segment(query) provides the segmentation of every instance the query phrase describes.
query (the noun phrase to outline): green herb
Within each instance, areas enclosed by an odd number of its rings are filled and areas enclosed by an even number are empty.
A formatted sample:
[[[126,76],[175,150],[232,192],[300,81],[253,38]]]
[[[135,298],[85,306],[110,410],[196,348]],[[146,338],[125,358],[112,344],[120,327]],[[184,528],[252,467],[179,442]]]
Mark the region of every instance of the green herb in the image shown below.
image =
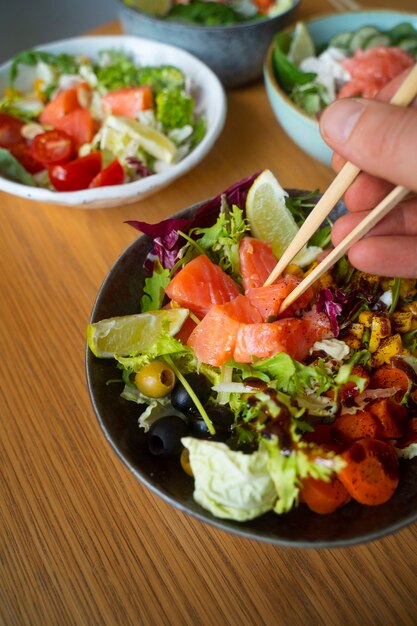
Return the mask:
[[[291,62],[287,56],[291,42],[291,35],[287,33],[278,33],[275,37],[274,42],[273,59],[273,67],[277,78],[282,87],[289,93],[298,85],[302,85],[313,81],[316,76],[316,73],[304,72]]]
[[[156,118],[162,125],[164,129],[168,131],[177,128],[181,128],[187,125],[192,125],[193,121],[194,99],[184,92],[177,90],[163,90],[158,93],[155,100],[156,108]]]
[[[163,268],[159,260],[156,259],[153,273],[151,277],[146,278],[143,290],[143,294],[140,301],[141,311],[143,313],[148,311],[157,310],[161,308],[165,294],[165,290],[170,281],[170,271]]]
[[[7,178],[20,183],[30,186],[36,186],[35,180],[32,176],[9,151],[3,148],[0,148],[0,173]]]
[[[200,236],[197,240],[198,246],[206,252],[216,264],[220,266],[223,270],[233,277],[236,282],[241,283],[239,251],[239,243],[249,228],[248,222],[244,217],[243,211],[239,207],[234,204],[230,210],[225,202],[222,202],[220,214],[214,225],[207,228],[199,228],[193,229],[192,234]]]
[[[57,68],[63,73],[68,74],[72,74],[76,72],[78,68],[78,63],[75,57],[67,54],[52,54],[47,52],[34,50],[28,50],[17,55],[13,60],[9,73],[10,85],[12,88],[17,77],[19,65],[36,66],[40,61]]]
[[[399,300],[401,288],[401,278],[397,277],[395,277],[393,283],[391,287],[392,301],[389,311],[390,316],[396,309]]]
[[[177,5],[172,8],[167,15],[168,20],[211,26],[214,25],[229,25],[237,23],[244,19],[238,12],[228,5],[217,2],[207,2],[196,0],[187,5]]]
[[[300,84],[295,84],[291,90],[290,97],[296,105],[300,106],[306,113],[312,116],[316,116],[323,108],[330,104],[330,99],[328,91],[324,85],[314,81],[311,81]]]

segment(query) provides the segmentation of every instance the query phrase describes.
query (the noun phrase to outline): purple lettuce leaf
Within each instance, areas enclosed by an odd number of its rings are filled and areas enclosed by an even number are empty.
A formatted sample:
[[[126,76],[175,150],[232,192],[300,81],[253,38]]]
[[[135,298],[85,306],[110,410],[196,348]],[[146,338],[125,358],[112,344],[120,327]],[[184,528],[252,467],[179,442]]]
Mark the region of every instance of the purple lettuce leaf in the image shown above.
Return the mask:
[[[335,338],[339,335],[339,327],[337,317],[342,313],[342,306],[346,299],[344,294],[341,290],[337,290],[333,293],[330,289],[326,288],[320,290],[317,296],[317,311],[326,313],[330,321]]]
[[[141,161],[135,157],[127,157],[126,162],[129,166],[139,178],[147,177],[153,175],[153,172]]]
[[[229,205],[235,204],[242,209],[245,207],[247,194],[253,182],[260,172],[256,173],[234,184],[223,192],[201,204],[192,219],[179,219],[169,218],[155,224],[150,224],[142,221],[130,220],[124,222],[154,239],[153,246],[146,259],[144,265],[145,273],[151,274],[155,258],[158,258],[164,269],[172,269],[177,261],[179,252],[186,242],[177,231],[181,231],[187,234],[194,227],[204,228],[214,224],[219,214],[222,195],[226,198]]]

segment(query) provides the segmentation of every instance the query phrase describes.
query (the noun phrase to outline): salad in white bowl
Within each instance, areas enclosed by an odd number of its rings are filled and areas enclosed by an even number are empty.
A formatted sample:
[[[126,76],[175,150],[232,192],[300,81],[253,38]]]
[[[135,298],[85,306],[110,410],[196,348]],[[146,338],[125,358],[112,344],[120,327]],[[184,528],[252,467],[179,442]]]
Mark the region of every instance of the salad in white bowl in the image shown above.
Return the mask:
[[[53,44],[21,53],[0,70],[0,176],[0,189],[33,199],[62,204],[100,207],[138,200],[161,188],[188,170],[204,157],[215,141],[223,126],[225,114],[225,96],[219,81],[205,65],[184,51],[152,41],[121,36],[82,38]]]

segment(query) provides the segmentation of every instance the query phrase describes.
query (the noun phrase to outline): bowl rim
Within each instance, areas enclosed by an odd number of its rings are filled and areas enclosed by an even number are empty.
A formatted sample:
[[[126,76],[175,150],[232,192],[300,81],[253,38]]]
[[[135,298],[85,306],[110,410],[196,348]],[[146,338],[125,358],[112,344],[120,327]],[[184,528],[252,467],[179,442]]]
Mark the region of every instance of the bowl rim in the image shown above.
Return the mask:
[[[178,500],[166,490],[158,486],[146,472],[132,463],[123,453],[112,436],[108,424],[97,406],[95,388],[93,382],[93,366],[98,360],[91,352],[86,341],[85,346],[85,373],[89,398],[95,415],[103,435],[116,455],[139,482],[143,486],[179,511],[221,531],[243,538],[281,547],[303,549],[320,548],[344,548],[371,542],[390,535],[408,526],[417,521],[417,509],[395,522],[389,524],[382,529],[369,531],[357,536],[339,539],[317,540],[310,539],[303,540],[280,537],[269,537],[265,534],[259,534],[247,527],[242,523],[216,517],[199,505],[198,509],[194,510]],[[120,253],[109,269],[99,288],[92,307],[88,323],[94,323],[100,303],[100,298],[108,283],[112,281],[113,275],[125,259],[143,242],[152,242],[152,238],[145,234],[141,234],[129,244]],[[199,201],[174,213],[169,218],[190,217],[208,199]],[[290,192],[301,192],[302,190],[286,189]]]
[[[305,122],[317,128],[319,127],[319,121],[317,118],[310,116],[293,102],[285,92],[278,82],[274,73],[272,63],[272,57],[275,44],[274,39],[270,44],[267,51],[264,63],[264,72],[272,88],[277,94],[292,110],[303,118]],[[331,13],[327,12],[316,14],[301,21],[307,26],[312,23],[320,22],[329,18],[346,17],[363,14],[372,16],[373,14],[378,15],[385,14],[413,16],[417,19],[417,12],[406,11],[390,9],[371,9],[359,11],[348,11],[341,13]],[[294,30],[295,24],[293,23],[279,32],[287,33]]]
[[[205,63],[189,52],[179,47],[154,40],[130,35],[121,34],[119,35],[89,35],[58,40],[35,46],[31,49],[47,51],[57,49],[61,46],[68,47],[82,45],[86,46],[89,40],[94,40],[96,48],[91,54],[95,56],[99,47],[113,47],[123,44],[125,48],[140,57],[140,50],[148,46],[179,56],[181,60],[193,65],[200,77],[199,82],[195,81],[197,87],[206,82],[210,82],[210,90],[216,93],[216,107],[212,108],[213,120],[201,142],[187,155],[170,169],[133,182],[91,189],[86,189],[68,192],[60,192],[38,187],[32,187],[0,176],[0,190],[19,197],[62,206],[88,208],[104,208],[128,201],[138,201],[166,186],[195,167],[209,152],[218,138],[224,126],[227,110],[227,100],[224,88],[216,75]],[[0,76],[6,76],[13,59],[11,58],[0,65]],[[203,109],[203,113],[208,111]]]
[[[179,31],[183,30],[185,31],[198,29],[201,32],[213,33],[216,32],[225,32],[239,30],[251,30],[262,24],[263,25],[273,22],[297,9],[302,0],[292,0],[291,6],[283,12],[271,17],[267,17],[251,22],[245,22],[228,25],[213,25],[191,24],[183,22],[167,20],[162,16],[151,16],[140,10],[128,5],[122,0],[116,0],[121,9],[128,11],[133,14],[141,16],[145,21],[151,24],[166,24],[168,28],[172,27]]]

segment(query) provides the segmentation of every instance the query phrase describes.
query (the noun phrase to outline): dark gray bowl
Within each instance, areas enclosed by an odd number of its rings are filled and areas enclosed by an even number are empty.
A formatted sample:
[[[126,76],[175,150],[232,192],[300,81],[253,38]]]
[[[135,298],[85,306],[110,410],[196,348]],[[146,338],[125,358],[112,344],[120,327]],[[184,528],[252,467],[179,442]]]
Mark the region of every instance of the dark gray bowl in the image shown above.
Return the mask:
[[[294,18],[300,0],[294,0],[293,6],[287,11],[275,17],[228,26],[198,26],[169,21],[148,15],[125,5],[122,0],[117,0],[119,17],[125,33],[159,41],[183,48],[200,59],[215,72],[226,88],[239,87],[262,77],[263,62],[269,45],[275,33],[287,26]]]
[[[193,481],[182,469],[178,459],[155,457],[147,449],[145,433],[138,426],[139,406],[120,397],[121,385],[115,384],[106,385],[106,381],[119,377],[114,360],[98,359],[87,348],[86,355],[87,383],[93,407],[105,436],[117,454],[140,482],[178,509],[228,532],[252,539],[290,547],[328,547],[345,546],[373,540],[398,530],[417,520],[417,459],[400,462],[400,485],[389,503],[375,507],[366,507],[352,501],[331,515],[317,515],[302,504],[290,513],[280,516],[273,513],[268,513],[254,520],[242,523],[215,518],[193,500]],[[91,316],[91,323],[114,316],[138,313],[139,299],[143,286],[144,276],[141,270],[144,259],[151,246],[151,238],[141,235],[122,254],[111,269],[99,291]],[[197,205],[172,216],[187,218],[197,209]],[[345,210],[340,204],[334,211],[333,218]]]

